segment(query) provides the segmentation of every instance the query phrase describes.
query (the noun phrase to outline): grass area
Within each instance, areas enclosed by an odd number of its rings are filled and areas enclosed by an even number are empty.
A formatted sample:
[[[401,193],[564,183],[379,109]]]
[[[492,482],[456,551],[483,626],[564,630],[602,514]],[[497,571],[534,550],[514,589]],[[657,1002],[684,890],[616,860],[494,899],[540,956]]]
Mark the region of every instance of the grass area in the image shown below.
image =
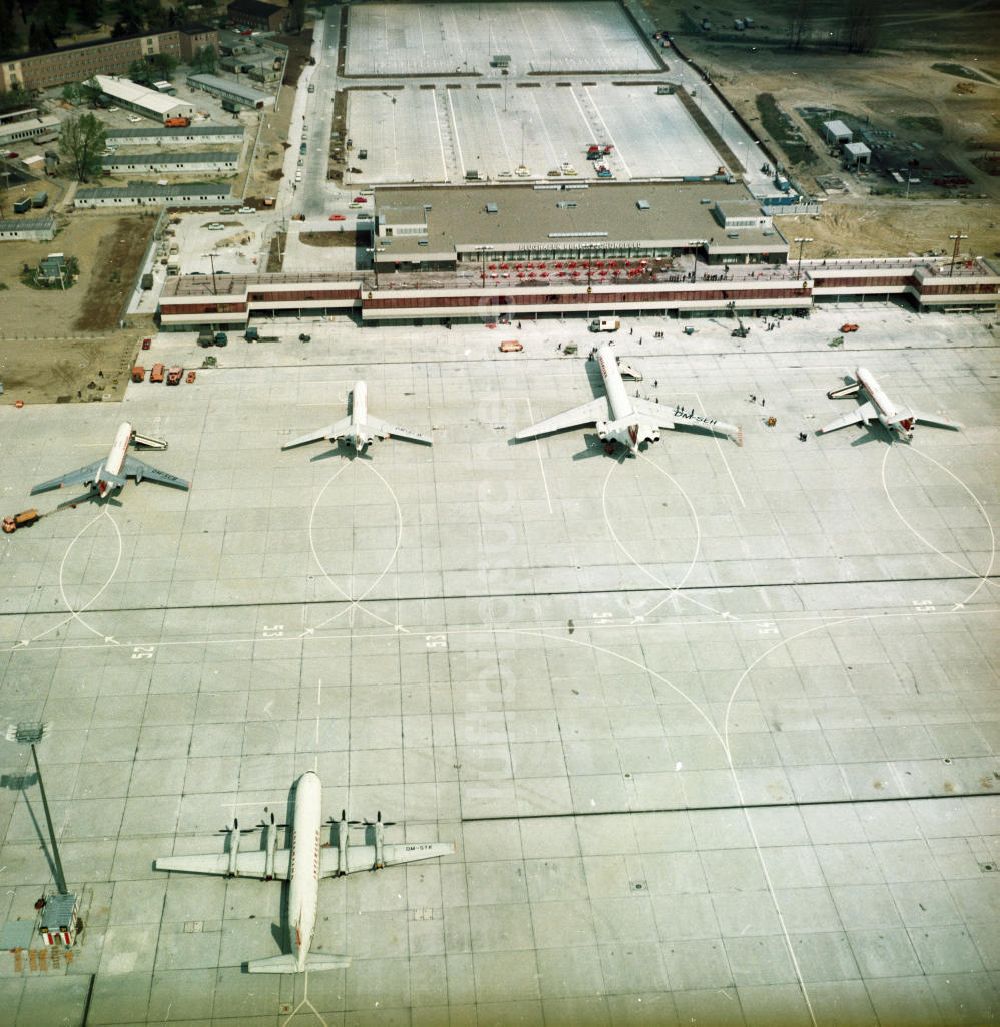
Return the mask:
[[[943,134],[943,124],[940,118],[932,116],[915,116],[905,115],[897,118],[896,121],[901,128],[916,131],[921,131],[938,135]]]
[[[941,62],[932,64],[932,68],[942,73],[947,74],[980,82],[987,82],[991,81],[974,70],[958,64]]]
[[[789,165],[813,166],[816,162],[816,154],[812,147],[798,135],[796,127],[789,117],[780,108],[772,93],[757,94],[755,102],[764,128],[785,153]]]

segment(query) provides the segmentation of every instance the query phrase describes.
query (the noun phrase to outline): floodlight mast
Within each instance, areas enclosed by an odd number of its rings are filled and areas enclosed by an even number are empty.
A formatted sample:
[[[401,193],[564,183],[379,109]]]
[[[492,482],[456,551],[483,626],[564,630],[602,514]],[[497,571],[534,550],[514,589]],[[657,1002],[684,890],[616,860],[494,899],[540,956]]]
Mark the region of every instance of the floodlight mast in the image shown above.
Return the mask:
[[[50,725],[42,722],[21,722],[9,726],[5,734],[6,739],[13,742],[30,744],[31,751],[41,796],[43,808],[52,848],[54,874],[57,888],[60,895],[67,895],[68,891],[57,842],[37,755],[36,746],[48,733]]]
[[[797,272],[797,277],[801,279],[801,271],[803,255],[803,249],[805,244],[814,241],[812,237],[795,237],[792,242],[799,244],[799,248]]]

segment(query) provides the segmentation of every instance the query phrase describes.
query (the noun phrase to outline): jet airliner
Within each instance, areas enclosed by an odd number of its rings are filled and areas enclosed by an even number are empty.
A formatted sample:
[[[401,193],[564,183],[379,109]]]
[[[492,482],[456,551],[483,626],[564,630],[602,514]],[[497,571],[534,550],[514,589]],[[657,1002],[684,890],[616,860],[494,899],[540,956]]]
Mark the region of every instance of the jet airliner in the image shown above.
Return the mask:
[[[351,964],[348,956],[310,952],[316,921],[320,878],[380,869],[388,866],[449,855],[455,852],[455,843],[445,842],[399,844],[385,842],[381,813],[374,825],[374,845],[349,845],[350,825],[344,812],[340,821],[336,848],[321,844],[321,785],[319,777],[313,772],[305,772],[296,782],[290,849],[277,850],[277,829],[273,814],[264,826],[264,848],[252,851],[240,850],[241,830],[235,820],[229,835],[229,851],[215,854],[173,856],[156,859],[154,866],[159,870],[288,881],[286,910],[291,953],[249,961],[247,968],[250,973],[286,973],[343,968]]]
[[[101,499],[107,498],[123,487],[128,477],[134,477],[137,483],[147,479],[170,486],[186,490],[191,486],[189,482],[153,467],[127,454],[129,445],[142,445],[150,448],[165,449],[166,443],[137,434],[128,422],[123,422],[118,428],[109,453],[104,459],[34,486],[31,490],[32,495],[69,485],[84,483],[90,487],[91,493]]]
[[[333,442],[343,439],[346,443],[360,453],[377,438],[382,439],[394,437],[432,445],[432,440],[409,429],[392,425],[368,414],[367,401],[367,384],[363,381],[357,381],[353,388],[350,415],[333,424],[302,436],[282,446],[283,450],[323,439]]]
[[[863,367],[858,367],[855,372],[855,379],[844,386],[828,392],[828,398],[835,399],[861,394],[867,400],[853,411],[832,422],[819,430],[820,435],[855,424],[863,423],[867,426],[876,421],[905,441],[912,441],[915,424],[920,423],[957,430],[963,427],[958,423],[941,417],[928,415],[897,407],[888,397],[870,371]]]
[[[596,356],[606,395],[537,423],[516,433],[514,439],[521,440],[594,423],[600,440],[621,443],[630,455],[637,455],[640,444],[659,441],[660,429],[673,429],[679,426],[697,427],[718,434],[737,436],[742,432],[739,427],[688,411],[678,406],[671,409],[646,400],[628,397],[613,347],[610,343],[599,347]]]

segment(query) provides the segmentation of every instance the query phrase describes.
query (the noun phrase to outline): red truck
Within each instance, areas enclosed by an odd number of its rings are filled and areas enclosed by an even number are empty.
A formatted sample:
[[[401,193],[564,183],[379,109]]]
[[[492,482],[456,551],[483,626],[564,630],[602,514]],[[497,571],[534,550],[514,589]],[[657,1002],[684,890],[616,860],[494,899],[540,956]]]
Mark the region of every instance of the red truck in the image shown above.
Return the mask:
[[[151,370],[149,379],[150,383],[163,383],[165,367],[163,363],[155,363]]]
[[[183,377],[184,369],[178,365],[170,368],[167,373],[166,384],[169,386],[175,386],[179,385]]]
[[[145,379],[145,368],[141,365],[136,365],[132,368],[131,377],[132,382],[137,383],[143,382]]]
[[[179,116],[178,116],[165,119],[164,124],[165,127],[188,127],[191,123],[189,117]]]

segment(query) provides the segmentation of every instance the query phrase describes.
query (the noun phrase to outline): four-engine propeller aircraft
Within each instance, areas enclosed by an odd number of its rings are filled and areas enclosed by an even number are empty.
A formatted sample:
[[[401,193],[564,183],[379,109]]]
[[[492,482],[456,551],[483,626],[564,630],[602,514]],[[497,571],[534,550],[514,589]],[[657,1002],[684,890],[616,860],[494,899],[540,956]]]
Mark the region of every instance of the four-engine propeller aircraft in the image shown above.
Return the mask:
[[[32,495],[69,485],[84,483],[90,487],[91,493],[102,499],[107,498],[122,487],[129,476],[135,478],[137,483],[145,479],[186,490],[191,486],[189,482],[153,467],[126,454],[130,444],[165,450],[166,443],[140,435],[132,427],[128,422],[123,422],[118,428],[109,453],[104,459],[34,486],[31,490]]]
[[[359,453],[376,438],[381,439],[394,437],[432,445],[432,440],[409,429],[395,426],[376,418],[369,416],[367,408],[367,384],[363,381],[357,381],[353,387],[350,415],[333,424],[300,437],[282,446],[283,450],[326,438],[332,443],[342,439]]]
[[[277,827],[272,813],[269,822],[263,825],[264,848],[251,851],[241,850],[239,844],[242,831],[235,820],[229,834],[229,852],[202,855],[182,855],[156,859],[154,866],[159,870],[288,881],[287,914],[292,953],[250,961],[247,965],[249,973],[285,973],[342,968],[350,964],[350,957],[309,952],[316,921],[319,879],[453,854],[456,846],[449,842],[398,844],[384,842],[384,824],[380,813],[376,822],[368,825],[374,831],[374,845],[349,845],[350,825],[344,812],[339,823],[337,847],[321,845],[321,782],[314,772],[306,772],[296,782],[290,849],[277,849]]]
[[[596,357],[607,395],[537,423],[516,433],[514,439],[521,440],[584,425],[595,424],[600,440],[617,442],[625,446],[629,455],[635,455],[641,443],[659,441],[659,429],[673,429],[679,426],[690,426],[725,435],[738,436],[741,430],[735,426],[676,407],[672,409],[638,398],[630,398],[627,394],[612,344],[605,344],[598,349]]]
[[[863,367],[858,367],[855,372],[855,380],[844,386],[828,392],[828,398],[834,399],[862,394],[867,400],[854,411],[839,418],[819,430],[819,434],[830,432],[858,423],[870,424],[876,421],[903,440],[912,441],[915,424],[920,423],[957,430],[963,428],[960,424],[944,418],[915,412],[911,410],[897,408],[882,389],[870,371]]]

